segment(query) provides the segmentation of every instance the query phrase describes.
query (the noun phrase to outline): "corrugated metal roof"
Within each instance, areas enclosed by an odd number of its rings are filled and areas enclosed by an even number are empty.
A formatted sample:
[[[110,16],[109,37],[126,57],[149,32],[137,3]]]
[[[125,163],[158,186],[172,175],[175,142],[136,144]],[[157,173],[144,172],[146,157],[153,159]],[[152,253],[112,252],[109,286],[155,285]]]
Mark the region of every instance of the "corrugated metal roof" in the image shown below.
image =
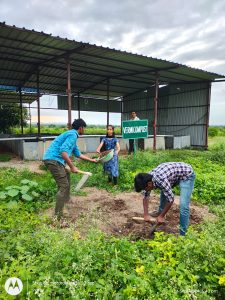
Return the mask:
[[[0,23],[0,84],[21,87],[35,88],[37,84],[37,71],[39,68],[40,90],[44,93],[65,93],[67,84],[67,75],[65,59],[69,56],[71,65],[71,81],[72,93],[99,95],[106,96],[107,92],[107,79],[110,78],[110,97],[122,96],[146,89],[149,85],[154,84],[156,73],[158,73],[160,84],[213,81],[224,76],[164,60],[154,58],[103,47],[90,44],[53,36],[45,33],[7,25],[4,23]]]
[[[20,97],[19,92],[3,90],[0,90],[0,104],[7,104],[16,103],[20,103]],[[37,94],[26,93],[22,93],[22,103],[31,103],[37,100]]]

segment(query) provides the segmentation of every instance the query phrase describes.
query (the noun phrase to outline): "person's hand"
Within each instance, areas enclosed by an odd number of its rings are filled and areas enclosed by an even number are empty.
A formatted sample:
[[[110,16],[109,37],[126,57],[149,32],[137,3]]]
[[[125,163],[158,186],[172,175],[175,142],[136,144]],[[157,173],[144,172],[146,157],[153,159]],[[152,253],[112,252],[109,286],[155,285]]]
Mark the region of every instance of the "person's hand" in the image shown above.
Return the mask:
[[[96,152],[99,153],[100,153],[100,150],[97,149]]]
[[[146,222],[150,222],[151,220],[150,216],[148,215],[144,215],[144,219]]]
[[[157,222],[159,225],[165,223],[165,218],[163,216],[159,215],[157,218]]]
[[[90,161],[96,163],[98,162],[98,159],[94,158],[95,159],[91,159]]]
[[[77,169],[74,165],[72,168],[70,167],[71,172],[73,173],[77,173],[78,171],[78,167]]]

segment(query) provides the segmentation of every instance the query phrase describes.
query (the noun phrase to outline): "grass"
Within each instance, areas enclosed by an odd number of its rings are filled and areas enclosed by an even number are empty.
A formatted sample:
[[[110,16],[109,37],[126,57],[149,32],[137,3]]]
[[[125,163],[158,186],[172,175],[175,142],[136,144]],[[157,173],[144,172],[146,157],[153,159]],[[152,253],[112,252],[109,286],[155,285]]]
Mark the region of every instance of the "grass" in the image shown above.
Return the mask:
[[[142,171],[148,171],[153,167],[164,161],[184,161],[192,164],[198,175],[194,195],[198,201],[203,200],[217,216],[217,220],[205,222],[196,229],[191,228],[185,238],[157,233],[154,240],[146,240],[132,241],[126,237],[120,238],[107,236],[95,230],[91,230],[86,238],[82,237],[76,226],[62,230],[53,226],[50,218],[28,210],[23,202],[7,207],[3,200],[0,203],[0,266],[1,270],[0,283],[3,287],[7,278],[16,276],[24,282],[24,288],[19,297],[23,299],[119,299],[124,300],[128,299],[191,300],[195,299],[204,300],[220,300],[225,299],[225,205],[222,198],[225,169],[224,158],[225,140],[216,137],[210,140],[209,151],[183,150],[157,151],[157,153],[147,152],[141,152],[134,157],[120,158],[121,191],[133,189],[133,178],[136,173]],[[44,175],[34,174],[26,170],[22,172],[14,169],[0,168],[0,191],[10,185],[18,185],[22,179],[26,178],[37,182],[47,200],[56,194],[56,186],[49,172]],[[94,173],[89,181],[90,185],[96,186],[100,189],[104,188],[105,183],[102,177],[102,165],[87,164]],[[11,299],[3,289],[0,299]],[[43,209],[44,198],[38,200]]]
[[[1,154],[0,157],[0,162],[7,162],[11,160],[11,155],[7,154]]]
[[[211,138],[209,137],[208,143],[209,147],[209,151],[213,146],[215,146],[219,144],[224,144],[225,146],[225,136],[218,136]]]

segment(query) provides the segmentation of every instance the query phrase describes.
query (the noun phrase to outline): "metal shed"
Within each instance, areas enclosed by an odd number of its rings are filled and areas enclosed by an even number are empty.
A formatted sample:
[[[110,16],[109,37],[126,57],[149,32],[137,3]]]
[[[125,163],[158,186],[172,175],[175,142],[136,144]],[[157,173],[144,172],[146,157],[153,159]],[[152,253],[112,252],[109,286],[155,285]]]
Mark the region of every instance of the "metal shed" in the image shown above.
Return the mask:
[[[120,101],[120,108],[123,120],[128,119],[130,111],[136,111],[140,118],[149,118],[150,131],[154,136],[154,149],[156,134],[191,135],[191,145],[207,147],[207,132],[209,116],[211,82],[224,78],[224,76],[198,69],[191,68],[181,64],[154,58],[89,44],[52,36],[52,35],[0,23],[0,84],[14,87],[19,91],[24,88],[31,88],[37,91],[38,126],[40,135],[40,94],[67,95],[66,104],[68,111],[68,126],[71,126],[71,112],[72,106],[80,111],[82,101],[89,99],[90,106],[86,105],[89,110],[99,111],[107,110],[107,124],[109,120],[109,112],[113,109],[119,110],[116,106],[109,101]],[[61,99],[61,107],[65,100]]]

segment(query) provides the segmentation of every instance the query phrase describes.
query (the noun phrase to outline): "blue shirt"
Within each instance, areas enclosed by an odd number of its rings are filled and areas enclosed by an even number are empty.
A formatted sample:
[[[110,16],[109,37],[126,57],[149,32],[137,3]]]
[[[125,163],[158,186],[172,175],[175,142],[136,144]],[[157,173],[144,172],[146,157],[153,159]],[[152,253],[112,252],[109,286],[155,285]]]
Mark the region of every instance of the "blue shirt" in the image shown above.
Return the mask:
[[[43,160],[55,160],[61,163],[61,164],[65,165],[65,161],[62,157],[62,152],[66,152],[70,158],[71,157],[73,153],[76,157],[80,157],[81,153],[76,143],[78,138],[78,132],[74,129],[67,131],[58,136],[51,144],[45,153],[44,156]]]

